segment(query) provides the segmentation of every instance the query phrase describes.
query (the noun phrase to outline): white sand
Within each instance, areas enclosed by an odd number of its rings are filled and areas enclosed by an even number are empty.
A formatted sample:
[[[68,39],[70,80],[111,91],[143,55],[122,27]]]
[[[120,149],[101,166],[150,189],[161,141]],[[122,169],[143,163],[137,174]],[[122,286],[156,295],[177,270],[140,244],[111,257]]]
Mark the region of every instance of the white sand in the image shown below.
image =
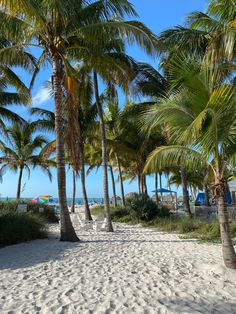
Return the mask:
[[[79,235],[82,241],[78,243],[67,243],[59,242],[54,236],[49,239],[33,241],[0,249],[0,313],[43,313],[47,314],[54,313],[165,313],[236,313],[236,271],[227,269],[223,266],[220,245],[198,244],[194,241],[180,240],[177,235],[162,233],[136,226],[116,224],[116,230],[114,234],[79,231]]]

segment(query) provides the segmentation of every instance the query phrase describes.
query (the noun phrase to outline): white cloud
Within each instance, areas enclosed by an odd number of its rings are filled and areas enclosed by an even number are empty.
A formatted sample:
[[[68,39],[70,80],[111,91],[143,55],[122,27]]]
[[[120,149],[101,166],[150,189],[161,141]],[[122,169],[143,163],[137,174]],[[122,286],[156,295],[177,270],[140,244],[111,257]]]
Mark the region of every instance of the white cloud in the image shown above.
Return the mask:
[[[51,98],[50,91],[47,89],[43,87],[41,87],[39,91],[33,96],[33,105],[39,105],[46,102],[47,101]]]

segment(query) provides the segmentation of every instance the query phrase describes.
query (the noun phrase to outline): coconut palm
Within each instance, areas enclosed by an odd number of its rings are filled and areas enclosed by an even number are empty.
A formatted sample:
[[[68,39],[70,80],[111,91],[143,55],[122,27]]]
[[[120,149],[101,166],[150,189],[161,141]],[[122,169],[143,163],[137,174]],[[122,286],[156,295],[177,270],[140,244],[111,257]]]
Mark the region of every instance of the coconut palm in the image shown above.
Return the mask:
[[[21,117],[12,111],[8,109],[8,105],[29,105],[31,101],[29,90],[16,73],[11,68],[18,66],[28,71],[32,71],[35,67],[35,61],[33,57],[28,53],[23,50],[15,49],[13,56],[11,60],[5,60],[1,58],[0,63],[0,128],[3,133],[6,133],[4,121],[13,122],[19,122],[24,120]],[[3,37],[0,40],[0,52],[10,46],[10,41]]]
[[[7,130],[7,141],[5,144],[2,140],[0,144],[0,149],[2,154],[0,158],[1,164],[1,169],[0,171],[2,175],[7,169],[17,172],[19,169],[19,174],[18,181],[16,198],[20,200],[21,189],[21,185],[23,172],[25,169],[28,173],[29,178],[30,177],[31,167],[41,167],[39,168],[48,174],[50,181],[52,177],[49,167],[55,165],[54,161],[44,157],[42,153],[42,149],[45,144],[47,144],[47,141],[45,137],[41,135],[35,135],[35,129],[31,123],[25,123],[23,124],[15,124]]]
[[[130,42],[137,42],[144,47],[149,53],[153,48],[151,42],[152,34],[142,23],[134,21],[126,22],[123,21],[124,16],[134,16],[136,13],[132,6],[127,0],[91,1],[84,0],[76,1],[72,0],[66,1],[61,0],[56,3],[53,1],[31,1],[14,0],[10,2],[6,0],[0,0],[1,12],[19,20],[22,25],[23,32],[22,43],[34,44],[39,46],[44,50],[39,60],[40,65],[47,59],[51,61],[53,70],[52,71],[55,108],[55,125],[57,144],[56,156],[57,160],[58,178],[58,188],[59,200],[61,211],[61,240],[76,241],[78,240],[71,223],[67,206],[66,195],[64,153],[64,146],[62,132],[62,105],[61,101],[63,93],[63,80],[65,72],[69,79],[67,56],[86,63],[91,56],[97,52],[97,48],[103,46],[111,37],[119,35]]]
[[[155,169],[156,166],[176,166],[181,164],[187,169],[207,168],[211,171],[214,177],[214,195],[218,203],[219,219],[221,233],[223,257],[226,266],[232,268],[236,268],[236,256],[230,236],[227,208],[225,198],[226,194],[225,173],[228,161],[235,164],[236,140],[236,104],[235,93],[232,85],[222,82],[221,73],[206,66],[199,67],[199,63],[189,62],[189,60],[176,58],[170,66],[173,75],[172,77],[174,85],[181,83],[182,87],[176,92],[163,99],[158,107],[150,109],[147,113],[145,122],[152,126],[161,123],[165,123],[169,126],[173,145],[165,147],[158,148],[152,152],[147,161],[146,169]],[[173,143],[182,143],[177,145]]]
[[[210,0],[206,13],[200,12],[193,12],[188,15],[186,21],[187,27],[178,26],[174,28],[166,30],[159,35],[160,46],[164,56],[168,59],[178,51],[184,52],[188,54],[194,54],[208,62],[214,62],[214,66],[218,65],[227,72],[232,73],[235,68],[236,36],[236,27],[235,23],[236,13],[236,0]]]

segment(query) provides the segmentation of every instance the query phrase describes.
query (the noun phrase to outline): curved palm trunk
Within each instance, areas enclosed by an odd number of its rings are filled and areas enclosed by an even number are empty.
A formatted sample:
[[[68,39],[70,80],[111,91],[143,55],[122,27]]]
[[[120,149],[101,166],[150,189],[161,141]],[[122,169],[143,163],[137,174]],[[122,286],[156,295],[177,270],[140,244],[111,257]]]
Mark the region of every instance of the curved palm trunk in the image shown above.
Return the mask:
[[[84,202],[85,220],[91,221],[92,219],[91,213],[90,210],[89,205],[86,188],[86,179],[85,170],[84,151],[84,143],[82,133],[81,123],[82,122],[78,121],[79,133],[79,142],[78,140],[79,150],[80,167],[81,181],[82,193]]]
[[[191,215],[191,213],[189,200],[187,188],[186,173],[186,172],[185,168],[181,166],[180,169],[182,185],[183,202],[183,203],[185,207],[186,212],[190,217]]]
[[[58,192],[60,211],[61,234],[60,239],[62,241],[67,241],[74,242],[79,240],[76,234],[72,225],[69,213],[67,204],[66,189],[66,180],[65,169],[64,152],[63,131],[62,110],[62,106],[61,102],[63,94],[62,91],[61,83],[63,72],[62,67],[62,61],[58,55],[54,55],[52,59],[53,63],[53,88],[54,92],[55,112],[55,122],[56,144],[56,154],[57,170]]]
[[[76,188],[76,174],[74,170],[72,170],[73,180],[73,184],[72,199],[71,212],[73,212],[74,214],[75,210],[75,204]]]
[[[92,219],[91,213],[90,211],[88,199],[87,195],[85,179],[85,170],[84,161],[82,165],[81,163],[81,180],[82,192],[84,201],[85,211],[85,220],[91,221]]]
[[[215,180],[215,194],[217,198],[218,202],[218,213],[220,228],[222,247],[223,259],[226,267],[234,269],[236,269],[236,255],[230,234],[230,229],[229,224],[227,207],[226,200],[226,187],[225,182],[223,178],[222,172],[220,168],[220,162],[216,157],[217,168]]]
[[[108,182],[107,161],[107,148],[106,133],[104,121],[103,116],[103,111],[102,106],[100,101],[98,85],[97,74],[98,73],[94,72],[94,86],[96,102],[97,107],[99,116],[101,133],[102,147],[102,154],[103,170],[103,174],[104,194],[104,205],[107,221],[107,231],[109,232],[113,232],[113,228],[111,219],[110,208],[109,199]]]
[[[123,180],[122,173],[121,169],[120,162],[119,158],[117,154],[115,154],[117,162],[119,174],[119,178],[121,193],[122,202],[122,206],[125,207],[125,200],[124,191]]]
[[[222,250],[224,262],[226,267],[236,269],[236,256],[232,241],[230,234],[230,230],[229,226],[228,215],[227,207],[225,199],[226,195],[226,193],[222,193],[222,195],[218,197],[218,212],[219,217],[220,229],[222,245]]]
[[[113,170],[111,165],[109,166],[111,175],[112,183],[113,194],[114,202],[114,206],[116,209],[117,205],[117,202],[116,189],[114,175]]]
[[[20,167],[20,169],[18,181],[17,192],[16,199],[18,200],[20,199],[21,189],[21,184],[23,172],[23,167]]]

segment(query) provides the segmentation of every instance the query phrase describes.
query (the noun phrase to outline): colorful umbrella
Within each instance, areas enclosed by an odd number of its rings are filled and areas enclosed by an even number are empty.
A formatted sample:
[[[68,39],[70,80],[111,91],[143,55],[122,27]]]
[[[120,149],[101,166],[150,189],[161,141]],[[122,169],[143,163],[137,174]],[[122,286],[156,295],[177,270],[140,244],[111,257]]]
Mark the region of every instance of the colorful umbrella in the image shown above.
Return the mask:
[[[51,197],[53,196],[47,195],[45,196],[41,196],[37,197],[32,200],[33,203],[40,203],[51,204],[55,204],[55,200]]]

